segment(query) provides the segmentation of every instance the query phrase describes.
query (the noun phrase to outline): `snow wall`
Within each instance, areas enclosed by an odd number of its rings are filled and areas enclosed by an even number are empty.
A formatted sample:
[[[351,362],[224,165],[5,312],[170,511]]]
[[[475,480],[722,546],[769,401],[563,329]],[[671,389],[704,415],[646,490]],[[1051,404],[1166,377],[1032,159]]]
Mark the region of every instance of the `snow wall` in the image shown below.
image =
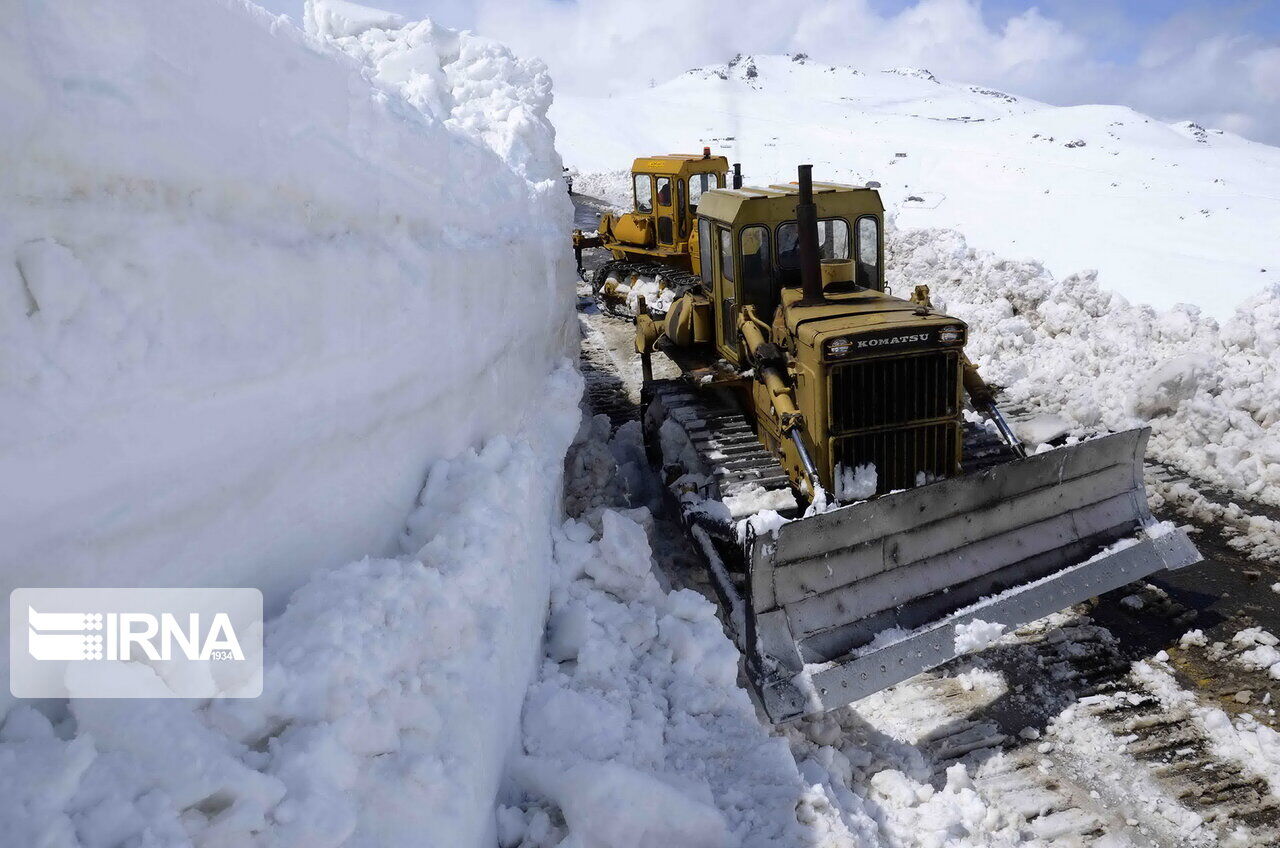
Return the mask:
[[[493,827],[494,795],[534,666],[545,613],[562,457],[577,425],[578,377],[561,366],[577,341],[566,230],[572,217],[546,112],[552,95],[545,69],[483,39],[334,2],[308,4],[305,31],[240,0],[105,0],[93,4],[30,1],[8,11],[0,22],[0,367],[0,586],[242,586],[260,586],[268,603],[266,690],[260,700],[232,703],[78,701],[37,711],[0,696],[0,828],[22,844],[378,845],[477,844]]]
[[[539,64],[521,62],[490,42],[424,25],[380,40],[390,77],[248,4],[230,1],[112,0],[99,3],[25,3],[0,23],[0,222],[0,576],[3,588],[51,585],[259,585],[276,608],[312,569],[392,549],[432,461],[512,429],[572,342],[564,233],[571,213],[546,116],[551,84]]]

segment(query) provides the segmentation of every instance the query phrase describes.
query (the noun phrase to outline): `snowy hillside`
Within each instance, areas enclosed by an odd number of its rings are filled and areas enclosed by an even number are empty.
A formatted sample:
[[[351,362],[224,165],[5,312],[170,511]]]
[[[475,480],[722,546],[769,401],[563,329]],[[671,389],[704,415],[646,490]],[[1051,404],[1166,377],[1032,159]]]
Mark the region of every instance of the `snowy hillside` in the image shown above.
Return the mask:
[[[551,111],[566,164],[583,172],[617,170],[646,153],[696,150],[705,144],[741,163],[749,184],[793,179],[798,161],[814,162],[816,177],[857,182],[879,181],[888,208],[901,226],[959,229],[973,246],[1011,257],[1041,260],[1057,277],[1096,268],[1100,285],[1133,301],[1165,308],[1184,301],[1225,320],[1245,298],[1280,278],[1280,150],[1190,123],[1168,125],[1121,106],[1052,107],[1011,94],[939,79],[923,69],[867,70],[826,66],[805,57],[741,57],[730,65],[693,70],[669,82],[611,98],[559,97]]]

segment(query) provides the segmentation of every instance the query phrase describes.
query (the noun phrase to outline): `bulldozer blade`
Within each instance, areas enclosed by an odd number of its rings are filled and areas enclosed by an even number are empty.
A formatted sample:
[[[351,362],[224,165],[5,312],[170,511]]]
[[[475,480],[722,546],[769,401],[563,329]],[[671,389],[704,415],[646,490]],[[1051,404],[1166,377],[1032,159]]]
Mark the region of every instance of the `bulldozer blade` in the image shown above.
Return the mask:
[[[778,723],[847,704],[956,657],[957,628],[978,620],[1015,628],[1164,569],[1177,569],[1202,559],[1183,531],[1155,524],[1147,505],[1141,466],[1149,430],[1139,429],[1099,438],[781,525],[775,533],[747,539],[749,570],[744,599],[748,668],[767,715]]]

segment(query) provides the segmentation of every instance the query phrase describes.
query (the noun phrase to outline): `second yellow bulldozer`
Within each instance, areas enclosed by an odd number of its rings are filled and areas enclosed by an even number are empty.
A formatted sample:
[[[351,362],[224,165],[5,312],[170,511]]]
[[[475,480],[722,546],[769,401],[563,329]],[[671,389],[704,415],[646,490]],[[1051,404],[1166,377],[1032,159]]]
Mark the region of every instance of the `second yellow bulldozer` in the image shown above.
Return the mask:
[[[934,308],[924,285],[902,299],[885,289],[882,200],[873,188],[812,181],[810,166],[801,166],[795,184],[707,189],[672,234],[688,232],[689,278],[668,298],[663,316],[653,314],[644,295],[635,297],[636,344],[645,372],[643,425],[649,453],[709,567],[709,574],[764,712],[777,723],[840,706],[937,665],[974,646],[974,634],[1016,627],[1167,568],[1179,568],[1201,559],[1183,531],[1155,523],[1148,509],[1141,468],[1148,430],[1133,430],[1027,455],[964,350],[970,327]],[[680,379],[653,380],[652,357],[663,354],[680,368]]]
[[[725,187],[730,165],[725,157],[712,155],[709,147],[700,154],[671,154],[636,158],[631,169],[634,211],[620,215],[604,214],[595,235],[587,235],[576,229],[572,238],[580,276],[583,272],[582,252],[589,248],[606,248],[613,258],[595,270],[591,280],[593,293],[605,308],[619,314],[633,315],[637,298],[644,296],[652,313],[661,314],[672,300],[696,284],[690,250],[698,208],[705,191]],[[735,179],[740,184],[740,171],[735,167]]]

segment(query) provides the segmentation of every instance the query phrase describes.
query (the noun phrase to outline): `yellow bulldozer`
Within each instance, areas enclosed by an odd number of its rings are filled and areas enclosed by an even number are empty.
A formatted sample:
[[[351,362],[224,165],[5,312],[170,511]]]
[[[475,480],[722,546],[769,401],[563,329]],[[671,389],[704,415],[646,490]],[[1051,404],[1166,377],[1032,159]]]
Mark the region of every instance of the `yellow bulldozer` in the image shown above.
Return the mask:
[[[644,296],[651,312],[660,315],[676,297],[697,285],[690,248],[700,200],[708,190],[725,187],[730,165],[724,156],[712,156],[710,148],[704,147],[702,154],[671,154],[637,158],[632,166],[633,212],[602,217],[596,234],[588,235],[576,229],[572,237],[579,275],[583,275],[583,250],[604,247],[614,257],[594,271],[591,290],[604,307],[617,314],[633,315],[637,298]],[[740,169],[734,168],[735,185],[741,185]]]
[[[648,451],[707,563],[710,578],[763,709],[775,723],[841,706],[948,660],[972,646],[973,633],[1019,626],[1154,573],[1200,561],[1184,532],[1155,522],[1147,506],[1142,465],[1148,430],[1139,429],[1027,454],[965,351],[967,324],[932,307],[927,286],[897,298],[885,288],[883,205],[875,189],[812,180],[810,166],[801,165],[796,183],[751,187],[719,187],[727,171],[724,161],[656,157],[637,161],[637,186],[656,167],[671,175],[714,174],[717,182],[684,207],[653,203],[659,224],[647,254],[625,241],[627,215],[601,228],[604,247],[688,274],[657,316],[642,293],[635,298],[636,347],[644,365],[643,426]],[[679,379],[654,380],[652,359],[661,354],[679,366]]]

